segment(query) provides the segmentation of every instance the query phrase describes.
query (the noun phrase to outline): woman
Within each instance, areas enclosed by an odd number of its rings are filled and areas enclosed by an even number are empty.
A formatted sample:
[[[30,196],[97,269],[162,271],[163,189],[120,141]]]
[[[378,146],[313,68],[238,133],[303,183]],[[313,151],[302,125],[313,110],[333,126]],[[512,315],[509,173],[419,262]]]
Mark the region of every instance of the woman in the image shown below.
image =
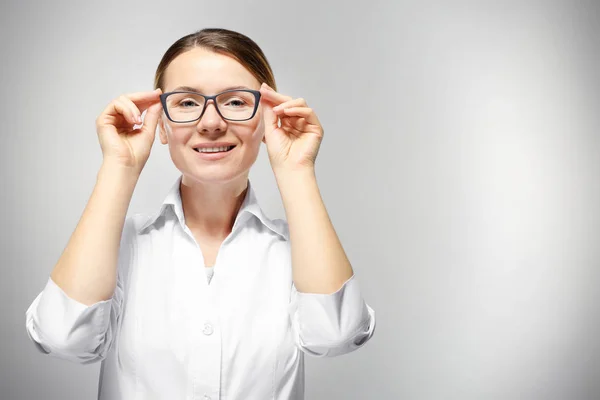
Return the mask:
[[[98,398],[103,399],[302,399],[304,395],[304,353],[315,356],[337,356],[359,348],[374,334],[374,311],[364,302],[351,267],[326,212],[316,182],[314,164],[324,131],[317,117],[302,98],[294,98],[278,93],[269,63],[256,43],[242,34],[222,29],[205,29],[181,38],[168,49],[156,70],[155,91],[127,94],[114,99],[95,121],[104,159],[93,192],[73,235],[43,289],[25,313],[29,336],[41,352],[84,364],[102,361]],[[158,126],[161,143],[168,145],[173,162],[181,173],[156,215],[126,215],[135,186],[149,155]],[[259,207],[248,176],[263,141],[283,200],[287,220],[270,220]]]

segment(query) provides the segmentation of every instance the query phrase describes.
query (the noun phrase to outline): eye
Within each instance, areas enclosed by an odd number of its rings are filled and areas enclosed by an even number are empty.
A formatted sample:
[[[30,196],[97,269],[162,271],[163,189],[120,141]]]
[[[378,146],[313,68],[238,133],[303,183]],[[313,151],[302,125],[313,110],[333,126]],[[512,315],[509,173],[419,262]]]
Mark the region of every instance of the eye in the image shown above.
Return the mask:
[[[181,106],[183,106],[183,108],[187,108],[191,107],[195,106],[199,106],[199,105],[196,101],[188,99],[184,99],[186,100],[181,100],[178,105]],[[187,104],[187,107],[186,106]]]
[[[243,106],[246,104],[243,100],[239,99],[232,99],[225,103],[226,106],[239,107]]]

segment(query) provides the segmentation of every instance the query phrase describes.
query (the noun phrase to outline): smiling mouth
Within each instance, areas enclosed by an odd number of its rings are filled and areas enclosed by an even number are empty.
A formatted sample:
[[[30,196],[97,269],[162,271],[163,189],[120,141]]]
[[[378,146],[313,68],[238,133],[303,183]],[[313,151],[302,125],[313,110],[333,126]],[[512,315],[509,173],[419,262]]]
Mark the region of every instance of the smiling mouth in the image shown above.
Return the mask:
[[[201,153],[209,154],[227,152],[231,151],[235,146],[234,144],[233,146],[223,147],[208,148],[204,148],[201,150],[197,149],[199,148],[194,148],[195,151]]]

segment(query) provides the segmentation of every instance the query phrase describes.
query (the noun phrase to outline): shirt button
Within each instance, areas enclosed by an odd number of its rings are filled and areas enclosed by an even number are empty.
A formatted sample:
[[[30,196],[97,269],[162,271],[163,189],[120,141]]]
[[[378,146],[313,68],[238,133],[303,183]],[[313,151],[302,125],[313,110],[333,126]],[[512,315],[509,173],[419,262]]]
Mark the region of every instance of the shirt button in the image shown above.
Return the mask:
[[[211,335],[213,332],[213,328],[209,323],[205,323],[204,327],[203,332],[205,335]]]
[[[209,400],[212,398],[210,396],[206,395],[204,395],[203,398],[203,400]]]

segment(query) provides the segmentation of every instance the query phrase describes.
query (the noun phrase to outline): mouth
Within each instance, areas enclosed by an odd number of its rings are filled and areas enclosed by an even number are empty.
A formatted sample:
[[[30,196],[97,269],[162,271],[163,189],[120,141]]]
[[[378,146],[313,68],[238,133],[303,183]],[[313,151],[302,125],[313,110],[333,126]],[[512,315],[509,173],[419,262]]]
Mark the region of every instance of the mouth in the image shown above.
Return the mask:
[[[194,148],[194,152],[195,151],[199,153],[206,154],[225,153],[230,151],[237,146],[233,145],[231,146],[222,147],[204,148]]]

